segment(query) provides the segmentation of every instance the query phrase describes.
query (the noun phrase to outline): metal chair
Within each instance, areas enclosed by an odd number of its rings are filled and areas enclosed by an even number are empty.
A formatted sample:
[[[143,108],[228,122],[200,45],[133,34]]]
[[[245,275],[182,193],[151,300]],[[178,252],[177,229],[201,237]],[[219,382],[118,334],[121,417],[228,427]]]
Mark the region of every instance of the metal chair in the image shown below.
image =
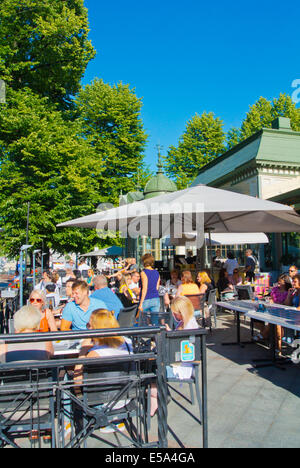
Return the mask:
[[[23,369],[6,370],[0,369],[0,446],[4,447],[8,445],[17,448],[21,447],[16,443],[16,439],[31,436],[31,445],[33,445],[35,439],[41,446],[41,436],[51,433],[51,444],[54,449],[56,445],[55,428],[55,421],[52,370],[42,369],[26,369],[25,364]]]
[[[204,311],[205,305],[205,294],[197,294],[193,295],[185,295],[192,303],[195,311],[194,315],[199,325],[203,328],[205,328],[205,315]]]
[[[252,288],[251,285],[236,285],[235,288],[239,300],[250,300],[254,298],[254,293]]]
[[[114,363],[107,364],[93,363],[84,365],[82,382],[68,383],[66,388],[60,387],[60,402],[67,398],[71,399],[74,425],[70,442],[65,445],[66,448],[85,446],[89,437],[106,443],[112,447],[116,446],[96,433],[99,429],[110,425],[117,421],[124,421],[129,435],[121,432],[116,425],[115,434],[116,440],[119,447],[124,447],[120,440],[119,435],[129,446],[141,447],[148,443],[148,436],[145,411],[144,412],[145,402],[144,398],[146,379],[144,384],[143,376],[138,369],[135,369],[133,357],[129,358],[120,357],[114,357]],[[59,407],[59,414],[65,409]]]
[[[126,308],[131,307],[133,304],[131,300],[123,293],[116,292],[115,295],[119,298],[121,302],[125,309]]]
[[[194,348],[194,355],[190,357],[189,362],[193,363],[193,371],[190,377],[181,379],[176,377],[168,377],[167,382],[169,393],[173,402],[184,411],[198,423],[202,426],[203,436],[203,447],[207,442],[207,393],[206,368],[206,337],[207,331],[202,329],[196,330],[187,330],[167,332],[166,337],[166,341],[165,364],[169,366],[173,363],[185,362],[183,349],[185,343]],[[172,383],[188,384],[190,392],[190,400],[184,393],[173,386]],[[191,405],[198,404],[199,414],[200,418],[196,417],[194,412],[188,408],[179,401],[178,396]],[[182,447],[181,442],[172,429],[167,427],[177,442]],[[193,387],[195,387],[196,401],[194,397]],[[177,396],[172,396],[173,391]]]
[[[210,317],[211,317],[213,313],[214,318],[215,328],[217,327],[217,318],[216,313],[217,307],[216,308],[217,297],[217,289],[212,289],[214,290],[210,290],[207,302],[208,310],[209,308]]]
[[[138,308],[138,304],[135,304],[130,307],[124,308],[121,309],[118,316],[118,321],[121,328],[125,328],[132,327],[135,325],[136,321],[136,315]]]
[[[159,324],[164,325],[162,324],[168,323],[171,329],[173,325],[173,317],[169,308],[167,311],[164,302],[164,297],[162,296],[159,297],[160,301],[160,306],[159,311],[155,314],[154,314],[158,319]],[[143,326],[147,326],[151,324],[151,313],[149,312],[145,313],[141,312],[143,313],[139,313],[138,320],[138,325],[139,327]]]

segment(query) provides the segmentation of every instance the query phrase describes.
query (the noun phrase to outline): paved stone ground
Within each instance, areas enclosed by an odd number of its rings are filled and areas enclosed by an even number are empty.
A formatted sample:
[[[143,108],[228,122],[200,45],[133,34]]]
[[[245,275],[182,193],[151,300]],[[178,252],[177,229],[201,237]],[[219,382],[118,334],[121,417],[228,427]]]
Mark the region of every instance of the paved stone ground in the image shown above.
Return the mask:
[[[274,367],[254,369],[252,365],[252,359],[268,357],[268,349],[254,344],[247,345],[243,348],[236,346],[223,346],[222,342],[230,342],[236,339],[233,317],[227,313],[218,317],[218,325],[208,337],[207,351],[208,361],[208,439],[210,448],[273,448],[277,447],[288,448],[300,447],[300,367],[294,365],[286,366],[284,370]],[[168,407],[169,413],[169,424],[176,432],[186,447],[201,447],[201,428],[192,419],[186,415],[172,402]],[[250,339],[249,325],[242,322],[242,339],[246,341]],[[173,441],[170,437],[170,446],[176,446]],[[198,408],[192,406],[195,414]]]

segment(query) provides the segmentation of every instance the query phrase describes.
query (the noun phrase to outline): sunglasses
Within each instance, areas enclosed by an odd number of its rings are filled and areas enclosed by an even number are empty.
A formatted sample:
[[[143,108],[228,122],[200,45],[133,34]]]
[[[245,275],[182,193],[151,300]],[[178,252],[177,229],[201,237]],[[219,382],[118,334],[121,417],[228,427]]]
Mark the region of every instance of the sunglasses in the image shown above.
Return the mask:
[[[40,298],[30,298],[30,303],[35,303],[33,302],[41,303],[42,301],[42,299]]]

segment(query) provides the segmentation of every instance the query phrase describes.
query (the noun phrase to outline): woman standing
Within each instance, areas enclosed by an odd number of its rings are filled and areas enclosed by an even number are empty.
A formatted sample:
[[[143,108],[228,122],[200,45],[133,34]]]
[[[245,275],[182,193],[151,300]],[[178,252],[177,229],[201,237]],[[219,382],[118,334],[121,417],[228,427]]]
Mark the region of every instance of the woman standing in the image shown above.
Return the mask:
[[[140,301],[138,309],[139,313],[142,314],[142,319],[141,324],[144,320],[145,314],[150,313],[150,321],[153,326],[159,325],[160,300],[158,291],[160,283],[160,276],[157,270],[154,269],[154,257],[150,254],[146,254],[141,258],[144,268],[141,274],[141,284],[142,282]]]

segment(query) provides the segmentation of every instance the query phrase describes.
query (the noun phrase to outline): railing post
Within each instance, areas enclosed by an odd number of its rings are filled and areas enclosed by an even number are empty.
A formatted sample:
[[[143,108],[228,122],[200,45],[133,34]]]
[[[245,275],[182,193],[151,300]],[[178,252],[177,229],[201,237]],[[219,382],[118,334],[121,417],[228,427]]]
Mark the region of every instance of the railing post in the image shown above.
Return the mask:
[[[157,388],[158,410],[158,436],[159,444],[160,448],[168,448],[168,442],[167,438],[168,428],[168,424],[167,395],[168,391],[167,387],[166,370],[164,359],[166,351],[166,331],[164,327],[161,327],[161,331],[157,336],[156,347],[157,345]]]
[[[201,367],[202,389],[202,424],[203,444],[203,448],[208,448],[208,422],[207,399],[207,364],[206,341],[206,336],[204,333],[201,337]]]

